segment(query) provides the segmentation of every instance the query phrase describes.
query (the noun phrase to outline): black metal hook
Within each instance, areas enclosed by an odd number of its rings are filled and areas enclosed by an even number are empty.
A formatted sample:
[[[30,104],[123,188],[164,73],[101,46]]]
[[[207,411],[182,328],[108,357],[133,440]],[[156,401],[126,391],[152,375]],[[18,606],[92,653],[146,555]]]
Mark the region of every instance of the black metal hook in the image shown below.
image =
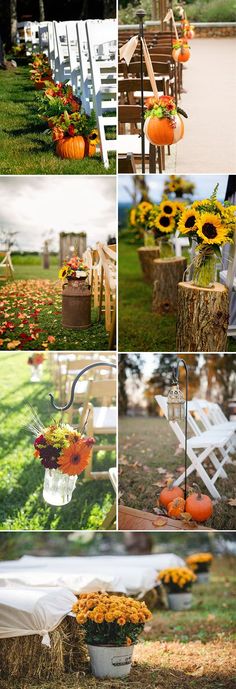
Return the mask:
[[[64,411],[68,410],[73,403],[76,385],[81,376],[89,370],[99,366],[102,366],[116,368],[116,364],[114,364],[106,362],[98,362],[96,363],[90,364],[83,368],[77,375],[72,384],[71,389],[71,394],[69,402],[66,405],[62,406],[57,406],[54,402],[54,397],[51,392],[49,395],[51,403],[55,410],[60,411]]]

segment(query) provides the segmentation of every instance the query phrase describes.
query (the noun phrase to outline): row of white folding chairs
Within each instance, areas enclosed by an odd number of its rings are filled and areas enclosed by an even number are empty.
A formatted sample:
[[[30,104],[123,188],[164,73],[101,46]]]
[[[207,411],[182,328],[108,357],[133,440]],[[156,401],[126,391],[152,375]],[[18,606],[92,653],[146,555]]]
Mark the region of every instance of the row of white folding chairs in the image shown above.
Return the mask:
[[[39,46],[39,26],[38,22],[24,21],[26,22],[17,22],[17,41],[18,45],[23,44],[25,45],[26,53],[28,55],[32,54]]]
[[[116,141],[107,139],[106,126],[117,126],[116,63],[116,49],[117,27],[116,20],[103,20],[56,22],[43,23],[39,25],[39,37],[40,49],[47,53],[55,81],[59,82],[68,80],[71,84],[75,94],[80,95],[85,113],[90,114],[93,107],[96,113],[102,157],[105,167],[109,167],[108,151],[116,151]]]

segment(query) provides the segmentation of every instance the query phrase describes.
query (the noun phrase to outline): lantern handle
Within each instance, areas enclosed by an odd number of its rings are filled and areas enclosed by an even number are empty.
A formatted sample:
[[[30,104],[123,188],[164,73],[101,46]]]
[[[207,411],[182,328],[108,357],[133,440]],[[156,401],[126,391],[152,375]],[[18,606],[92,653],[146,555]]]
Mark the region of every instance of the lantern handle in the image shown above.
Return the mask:
[[[51,404],[55,410],[60,411],[65,411],[69,409],[73,403],[74,399],[75,391],[76,384],[83,374],[92,369],[96,367],[101,366],[116,368],[116,364],[111,363],[107,362],[97,362],[88,365],[81,370],[77,375],[74,380],[71,387],[71,393],[69,402],[63,406],[57,406],[54,401],[54,397],[52,393],[49,393]]]

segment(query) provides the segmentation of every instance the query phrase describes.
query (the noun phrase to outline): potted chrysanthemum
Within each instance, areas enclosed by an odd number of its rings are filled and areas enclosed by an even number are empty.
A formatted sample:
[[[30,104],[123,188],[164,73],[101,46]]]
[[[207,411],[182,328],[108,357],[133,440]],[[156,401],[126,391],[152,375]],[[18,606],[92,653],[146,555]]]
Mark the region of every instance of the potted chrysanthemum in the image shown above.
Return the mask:
[[[35,436],[34,445],[35,450],[34,455],[41,460],[41,464],[45,469],[43,496],[46,502],[53,505],[61,506],[70,502],[77,478],[84,470],[88,464],[91,456],[92,448],[95,442],[94,438],[88,437],[82,432],[73,429],[69,424],[58,423],[54,423],[46,427],[36,418],[30,427]]]
[[[73,607],[77,623],[83,628],[90,657],[92,674],[100,679],[126,677],[130,672],[134,645],[143,629],[146,621],[150,620],[151,614],[145,603],[125,596],[113,595],[106,593],[86,593],[79,595],[78,600]]]
[[[89,268],[81,257],[74,255],[71,259],[65,260],[59,272],[59,276],[62,281],[62,323],[63,327],[77,329],[85,329],[91,326],[91,289],[87,280],[89,272]]]
[[[176,568],[170,568],[162,570],[158,575],[158,579],[162,582],[166,589],[170,608],[177,611],[185,610],[191,608],[192,602],[192,593],[191,591],[192,585],[196,580],[196,576],[189,567],[178,567]]]
[[[186,561],[191,570],[196,574],[198,583],[207,583],[209,580],[209,570],[212,563],[213,558],[212,554],[208,552],[202,553],[196,553],[191,555],[187,557]]]
[[[236,229],[236,220],[235,213],[236,207],[227,203],[222,203],[217,200],[217,194],[218,184],[217,184],[211,197],[203,200],[198,200],[194,202],[183,211],[178,223],[178,229],[180,234],[189,237],[190,242],[195,241],[196,245],[192,268],[193,268],[192,283],[197,286],[204,288],[213,287],[216,279],[216,261],[221,259],[221,254],[220,247],[229,242],[233,242],[233,236]]]

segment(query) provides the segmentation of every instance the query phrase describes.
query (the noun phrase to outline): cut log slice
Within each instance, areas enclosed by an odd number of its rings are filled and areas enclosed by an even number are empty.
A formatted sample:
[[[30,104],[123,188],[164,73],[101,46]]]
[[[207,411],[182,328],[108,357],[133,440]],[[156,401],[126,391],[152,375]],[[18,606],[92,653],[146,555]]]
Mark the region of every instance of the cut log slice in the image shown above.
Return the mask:
[[[144,279],[144,281],[150,284],[152,283],[152,267],[154,259],[158,259],[160,255],[160,251],[159,247],[152,247],[146,246],[138,248],[138,253]]]
[[[176,343],[176,351],[182,352],[186,351],[195,352],[225,352],[227,345],[227,335],[229,316],[229,293],[227,288],[223,285],[216,282],[213,288],[200,288],[190,283],[181,282],[178,286],[177,334]]]
[[[173,314],[177,312],[177,293],[178,283],[182,281],[184,273],[187,267],[187,262],[186,258],[180,257],[176,258],[154,260],[152,268],[153,283],[153,294],[152,309],[155,313],[164,314]]]

